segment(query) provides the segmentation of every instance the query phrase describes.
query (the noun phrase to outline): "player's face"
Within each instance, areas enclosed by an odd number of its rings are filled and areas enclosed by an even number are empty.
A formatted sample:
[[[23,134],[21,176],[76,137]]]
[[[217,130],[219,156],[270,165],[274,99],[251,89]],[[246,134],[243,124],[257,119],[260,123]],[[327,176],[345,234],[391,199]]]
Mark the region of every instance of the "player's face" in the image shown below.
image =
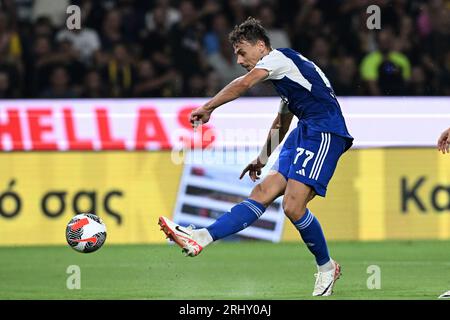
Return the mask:
[[[237,63],[243,67],[248,71],[252,70],[260,59],[261,59],[264,54],[265,50],[265,45],[263,41],[257,41],[254,45],[245,40],[237,43],[233,46],[235,54],[237,55]]]

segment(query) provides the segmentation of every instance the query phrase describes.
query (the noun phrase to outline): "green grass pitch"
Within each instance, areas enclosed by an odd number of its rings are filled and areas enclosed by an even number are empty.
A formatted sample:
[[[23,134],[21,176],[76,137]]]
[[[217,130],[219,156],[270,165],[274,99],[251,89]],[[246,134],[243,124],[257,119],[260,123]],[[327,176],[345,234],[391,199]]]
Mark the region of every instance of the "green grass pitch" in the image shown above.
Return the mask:
[[[277,244],[257,242],[226,243],[222,242],[209,247],[196,258],[185,258],[177,246],[161,245],[106,245],[95,253],[81,254],[66,246],[32,247],[0,247],[0,299],[310,299],[314,281],[315,264],[310,253],[302,243],[287,243]],[[450,241],[390,241],[386,242],[330,242],[329,246],[334,258],[342,264],[343,275],[335,286],[335,295],[319,299],[436,299],[442,293],[450,289]],[[81,270],[81,290],[67,290],[66,282],[69,275],[66,271],[69,265],[78,265]],[[366,272],[369,265],[378,265],[381,271],[381,288],[369,290],[366,281],[371,275]]]

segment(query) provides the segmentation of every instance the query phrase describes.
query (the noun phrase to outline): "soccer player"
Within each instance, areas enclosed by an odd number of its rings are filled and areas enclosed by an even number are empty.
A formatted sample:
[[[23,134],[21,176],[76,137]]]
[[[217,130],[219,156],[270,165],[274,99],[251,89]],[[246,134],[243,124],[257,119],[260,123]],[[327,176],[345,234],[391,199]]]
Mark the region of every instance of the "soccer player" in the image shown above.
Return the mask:
[[[438,140],[437,147],[438,145],[438,151],[441,151],[443,154],[448,153],[449,153],[450,145],[450,128],[448,128],[441,134]]]
[[[229,38],[237,58],[237,63],[246,69],[249,73],[232,81],[207,103],[192,111],[190,119],[192,124],[208,122],[213,111],[220,106],[241,96],[250,88],[261,81],[270,80],[281,97],[280,107],[260,156],[243,170],[241,178],[248,172],[250,177],[254,182],[258,179],[273,149],[279,145],[288,131],[293,115],[299,119],[297,127],[289,134],[271,174],[253,189],[248,199],[236,205],[206,228],[196,230],[180,226],[164,217],[159,217],[159,223],[166,236],[179,245],[188,256],[196,256],[210,243],[238,232],[249,226],[258,219],[276,198],[284,194],[283,208],[286,215],[298,230],[302,239],[315,258],[318,268],[313,296],[327,296],[332,294],[335,281],[340,277],[340,265],[330,257],[325,238],[319,221],[307,207],[308,203],[317,195],[325,197],[327,186],[333,174],[340,156],[351,147],[353,139],[348,132],[339,104],[329,81],[321,70],[311,61],[292,49],[287,48],[273,49],[265,30],[258,21],[251,17],[231,31]]]

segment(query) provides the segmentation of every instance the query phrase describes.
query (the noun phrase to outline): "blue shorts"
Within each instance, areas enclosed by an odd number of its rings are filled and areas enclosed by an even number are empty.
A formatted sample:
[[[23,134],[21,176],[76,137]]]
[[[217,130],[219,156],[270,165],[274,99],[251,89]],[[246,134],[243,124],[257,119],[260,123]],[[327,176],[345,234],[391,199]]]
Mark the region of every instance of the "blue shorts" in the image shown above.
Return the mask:
[[[278,159],[272,168],[284,176],[286,180],[293,179],[312,187],[318,195],[325,197],[327,186],[335,170],[339,157],[352,145],[352,140],[331,133],[321,132],[309,129],[304,123],[299,122],[298,126],[290,133],[279,155]]]

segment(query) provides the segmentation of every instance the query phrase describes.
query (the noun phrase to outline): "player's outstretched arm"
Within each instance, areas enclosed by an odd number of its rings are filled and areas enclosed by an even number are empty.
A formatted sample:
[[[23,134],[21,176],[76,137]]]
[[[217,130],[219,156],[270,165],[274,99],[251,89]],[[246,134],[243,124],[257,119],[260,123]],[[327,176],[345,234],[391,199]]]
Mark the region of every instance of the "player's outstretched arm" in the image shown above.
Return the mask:
[[[448,153],[449,153],[450,145],[450,128],[449,128],[443,132],[442,133],[439,138],[438,141],[437,145],[439,152],[440,150],[443,154]]]
[[[253,182],[259,179],[259,177],[261,174],[261,170],[267,163],[269,158],[272,153],[276,148],[283,140],[286,134],[289,130],[290,125],[293,117],[293,114],[289,112],[286,105],[281,101],[280,110],[272,124],[271,128],[266,141],[260,153],[257,158],[253,161],[243,170],[240,177],[241,180],[248,171],[249,175]]]
[[[234,80],[226,86],[209,101],[204,105],[192,111],[190,118],[191,125],[192,124],[194,128],[199,122],[203,124],[209,121],[211,113],[218,107],[239,97],[245,93],[249,89],[266,78],[269,73],[267,70],[255,68],[245,75]]]

